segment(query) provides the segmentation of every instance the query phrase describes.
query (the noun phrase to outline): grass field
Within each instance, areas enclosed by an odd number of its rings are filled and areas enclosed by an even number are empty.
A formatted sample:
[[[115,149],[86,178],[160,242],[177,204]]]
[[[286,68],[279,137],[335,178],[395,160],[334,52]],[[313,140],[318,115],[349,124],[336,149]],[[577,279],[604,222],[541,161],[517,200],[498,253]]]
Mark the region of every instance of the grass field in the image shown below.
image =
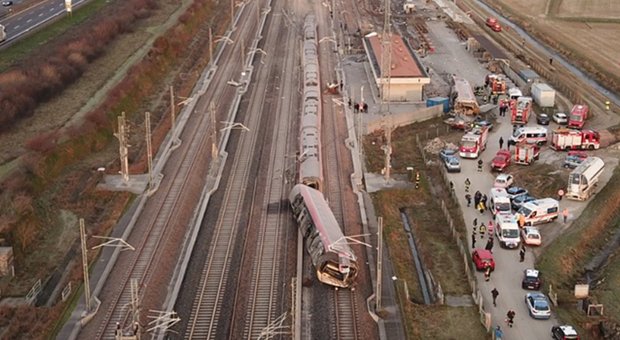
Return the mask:
[[[592,73],[600,74],[602,81],[616,90],[620,83],[620,18],[620,1],[596,0],[485,0],[490,4],[540,38],[544,40],[553,41],[559,45],[560,52],[576,64]]]

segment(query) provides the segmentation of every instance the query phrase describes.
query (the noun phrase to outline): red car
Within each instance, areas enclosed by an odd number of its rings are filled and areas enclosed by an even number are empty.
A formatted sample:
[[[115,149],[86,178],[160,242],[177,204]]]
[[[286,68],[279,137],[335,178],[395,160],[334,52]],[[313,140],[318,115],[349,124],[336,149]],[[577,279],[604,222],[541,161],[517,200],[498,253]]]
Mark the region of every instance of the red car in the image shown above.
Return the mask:
[[[487,264],[491,265],[491,270],[495,270],[495,264],[492,253],[488,250],[482,249],[475,249],[472,253],[472,259],[475,265],[477,270],[484,270]]]
[[[491,167],[493,171],[494,170],[501,172],[509,165],[510,165],[511,159],[511,152],[507,150],[503,149],[497,152],[491,163]]]

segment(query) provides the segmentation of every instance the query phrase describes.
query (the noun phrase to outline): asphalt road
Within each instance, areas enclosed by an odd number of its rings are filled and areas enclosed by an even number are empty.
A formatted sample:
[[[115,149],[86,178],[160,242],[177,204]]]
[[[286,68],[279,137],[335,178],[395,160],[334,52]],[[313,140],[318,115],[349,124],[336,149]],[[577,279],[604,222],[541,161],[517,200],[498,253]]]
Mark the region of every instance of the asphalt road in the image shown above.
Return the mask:
[[[496,270],[492,273],[490,282],[485,282],[483,273],[477,273],[477,280],[485,301],[485,310],[492,312],[492,321],[493,327],[499,324],[504,330],[504,337],[510,339],[541,339],[549,336],[551,327],[557,323],[555,318],[548,320],[536,320],[530,317],[524,301],[525,294],[530,292],[521,288],[521,281],[523,277],[523,271],[527,268],[534,268],[535,259],[531,248],[527,247],[525,262],[519,262],[519,249],[502,249],[499,245],[499,241],[495,238],[493,253],[496,264]],[[482,154],[484,165],[482,173],[477,171],[477,160],[461,159],[462,170],[461,174],[450,174],[449,178],[454,182],[457,195],[460,199],[464,218],[468,229],[467,242],[471,246],[470,236],[473,228],[473,221],[476,217],[479,223],[484,222],[486,226],[493,217],[489,211],[481,214],[472,208],[467,208],[465,201],[465,181],[468,177],[472,183],[470,191],[472,195],[477,190],[487,195],[492,186],[496,174],[490,173],[490,161],[499,149],[498,141],[501,135],[506,141],[512,130],[509,117],[498,117],[498,122],[489,135],[486,149]],[[506,327],[504,320],[509,309],[516,311],[515,324],[513,328]],[[495,287],[500,292],[497,301],[497,307],[493,307],[490,291]],[[487,235],[482,241],[478,233],[476,247],[482,248],[486,245]],[[559,222],[541,225],[540,228],[556,228]],[[527,188],[527,184],[516,181],[515,185]],[[509,166],[507,173],[511,170]]]

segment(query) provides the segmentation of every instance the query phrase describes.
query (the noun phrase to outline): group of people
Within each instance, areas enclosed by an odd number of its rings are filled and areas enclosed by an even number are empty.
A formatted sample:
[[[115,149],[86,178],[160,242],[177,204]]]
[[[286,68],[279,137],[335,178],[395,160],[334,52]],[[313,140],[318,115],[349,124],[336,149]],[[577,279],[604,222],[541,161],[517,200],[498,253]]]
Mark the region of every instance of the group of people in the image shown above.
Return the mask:
[[[486,194],[482,194],[480,191],[476,191],[473,197],[474,203],[474,208],[480,212],[480,214],[483,214],[486,209],[486,205],[487,201],[488,198]],[[465,196],[465,198],[467,203],[467,207],[470,207],[472,202],[472,197],[468,192]],[[470,191],[469,190],[470,184],[469,178],[467,178],[465,182],[466,192]]]

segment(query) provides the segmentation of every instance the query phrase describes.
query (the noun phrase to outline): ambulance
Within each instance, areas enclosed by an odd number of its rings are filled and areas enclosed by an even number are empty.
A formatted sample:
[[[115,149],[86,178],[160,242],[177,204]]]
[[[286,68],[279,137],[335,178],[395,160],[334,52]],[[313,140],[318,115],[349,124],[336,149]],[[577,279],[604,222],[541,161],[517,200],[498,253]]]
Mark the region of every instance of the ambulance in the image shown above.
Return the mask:
[[[540,223],[546,223],[551,222],[559,216],[559,203],[557,200],[550,198],[545,198],[524,203],[516,214],[517,220],[523,215],[525,225],[532,225]]]

